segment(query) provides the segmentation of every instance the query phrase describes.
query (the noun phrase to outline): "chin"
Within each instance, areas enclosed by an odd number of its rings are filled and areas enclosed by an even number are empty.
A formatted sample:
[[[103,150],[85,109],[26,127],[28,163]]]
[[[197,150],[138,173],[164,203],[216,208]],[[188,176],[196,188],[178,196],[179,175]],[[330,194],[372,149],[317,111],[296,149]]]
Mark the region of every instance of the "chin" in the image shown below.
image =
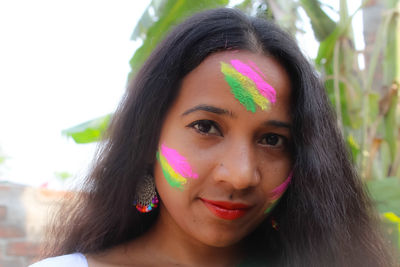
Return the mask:
[[[227,233],[224,233],[221,231],[213,233],[211,233],[206,235],[202,235],[200,241],[205,244],[209,246],[220,248],[229,247],[235,245],[241,241],[245,236],[240,235],[239,236],[237,232],[233,232],[231,231]]]

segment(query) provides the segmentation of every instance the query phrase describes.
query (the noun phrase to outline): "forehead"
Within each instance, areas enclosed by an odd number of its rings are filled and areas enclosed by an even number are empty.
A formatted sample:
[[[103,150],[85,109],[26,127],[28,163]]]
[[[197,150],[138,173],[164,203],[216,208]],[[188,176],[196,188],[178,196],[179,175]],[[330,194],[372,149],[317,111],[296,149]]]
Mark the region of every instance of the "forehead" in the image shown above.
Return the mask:
[[[256,54],[249,51],[227,51],[215,53],[208,57],[196,68],[183,79],[182,85],[177,99],[176,100],[176,105],[190,107],[194,105],[205,104],[224,108],[235,113],[245,113],[248,115],[254,114],[245,108],[234,95],[230,86],[221,70],[221,65],[228,64],[233,61],[248,62],[276,92],[276,101],[270,105],[268,109],[262,111],[258,106],[254,115],[266,113],[281,113],[287,117],[289,113],[291,85],[286,71],[278,61],[271,57],[263,54]]]

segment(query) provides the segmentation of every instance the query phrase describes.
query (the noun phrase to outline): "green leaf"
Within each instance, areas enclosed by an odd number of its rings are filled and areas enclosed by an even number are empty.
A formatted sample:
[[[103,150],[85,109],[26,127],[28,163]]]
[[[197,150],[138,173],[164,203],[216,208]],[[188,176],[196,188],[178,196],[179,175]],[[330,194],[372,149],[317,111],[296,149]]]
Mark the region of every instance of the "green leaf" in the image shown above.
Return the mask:
[[[73,138],[74,141],[79,144],[90,143],[100,141],[103,134],[107,128],[111,118],[111,114],[105,116],[88,121],[78,125],[72,127],[62,131],[62,135]]]
[[[396,12],[392,11],[387,27],[386,42],[386,47],[384,50],[384,56],[385,58],[383,62],[384,84],[388,85],[394,82],[400,83],[400,15]],[[400,10],[397,10],[398,13]]]
[[[343,83],[344,82],[339,82],[339,99],[341,110],[341,118],[344,125],[352,128],[356,128],[357,124],[357,120],[358,118],[357,114],[352,114],[352,110],[350,105],[351,105],[351,101],[349,104],[349,99],[351,99],[348,95],[347,84]],[[337,106],[334,87],[334,79],[330,79],[325,82],[325,85],[326,91],[331,102],[334,108]]]
[[[148,28],[147,33],[142,45],[135,53],[130,61],[130,65],[132,70],[128,77],[130,77],[139,70],[140,67],[157,45],[169,31],[172,27],[182,21],[183,19],[192,14],[199,11],[218,7],[227,5],[229,1],[227,0],[199,0],[195,1],[185,0],[166,0],[163,6],[159,8],[157,16],[159,19],[156,21]]]
[[[382,177],[386,177],[388,175],[390,166],[391,166],[393,162],[391,159],[391,153],[389,144],[387,142],[383,142],[381,146],[380,157],[381,167],[378,169],[376,170],[381,171],[382,175]]]
[[[328,36],[332,34],[336,26],[336,23],[322,10],[320,2],[317,0],[300,0],[301,5],[307,14],[310,20],[316,39],[319,41],[325,40]]]
[[[374,180],[367,182],[367,186],[371,195],[375,202],[377,208],[380,213],[389,212],[393,212],[399,216],[400,216],[400,180],[395,177],[386,178],[381,180]]]
[[[349,134],[347,138],[347,143],[350,148],[352,153],[353,161],[356,161],[357,158],[359,153],[360,153],[360,147],[359,145],[352,134]]]
[[[63,181],[73,176],[71,173],[64,171],[62,172],[56,172],[55,175],[58,179],[63,180]]]
[[[382,214],[382,219],[384,231],[387,235],[392,244],[396,244],[397,248],[400,252],[400,219],[397,215],[392,212],[387,212]]]
[[[350,111],[351,111],[350,107],[348,105],[348,99],[350,99],[347,95],[346,85],[344,83],[340,82],[339,85],[340,99],[341,111],[342,117],[342,121],[344,125],[352,127],[353,123],[352,122]]]
[[[398,94],[394,94],[392,98],[389,110],[385,117],[385,140],[388,142],[390,150],[391,160],[394,161],[397,151],[397,138],[398,128],[396,122],[397,122],[396,117],[396,112],[398,101]]]
[[[395,8],[396,5],[400,3],[400,0],[385,0],[384,3],[385,1],[385,6],[388,8]]]
[[[239,9],[243,11],[244,12],[248,13],[250,12],[252,8],[253,2],[252,0],[245,0],[240,3],[234,6],[235,9]]]
[[[347,36],[348,40],[350,37],[350,32],[352,19],[358,10],[350,16],[346,16],[340,18],[342,19],[337,23],[335,28],[331,32],[320,44],[317,57],[315,60],[317,66],[329,65],[333,58],[334,51],[335,45],[341,36]]]
[[[335,45],[343,31],[340,27],[336,27],[334,31],[325,39],[321,42],[319,47],[317,56],[315,60],[317,66],[328,65],[330,65],[330,62],[332,62]]]
[[[380,95],[377,93],[370,93],[368,96],[368,102],[369,108],[368,106],[369,116],[369,123],[375,122],[378,117],[379,113],[379,105]]]
[[[144,38],[147,33],[148,28],[154,23],[155,19],[150,14],[150,8],[154,8],[154,6],[150,5],[148,5],[150,6],[146,9],[137,23],[136,27],[135,27],[133,32],[131,36],[131,40],[135,40],[138,38]]]

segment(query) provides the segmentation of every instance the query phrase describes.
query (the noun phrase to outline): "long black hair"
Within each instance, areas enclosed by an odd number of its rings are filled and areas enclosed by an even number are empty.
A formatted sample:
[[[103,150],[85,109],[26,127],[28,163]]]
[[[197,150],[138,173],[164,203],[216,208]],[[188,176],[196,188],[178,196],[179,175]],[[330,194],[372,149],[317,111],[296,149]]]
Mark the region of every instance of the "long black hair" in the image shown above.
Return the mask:
[[[148,229],[157,218],[157,211],[150,214],[139,214],[132,205],[135,196],[136,184],[147,172],[152,170],[163,120],[178,92],[183,78],[211,54],[232,49],[263,53],[278,60],[289,74],[292,87],[292,97],[293,175],[292,181],[284,196],[271,214],[278,224],[279,230],[272,228],[266,219],[249,237],[257,253],[283,266],[389,266],[391,261],[383,240],[378,232],[376,219],[370,200],[350,162],[348,154],[323,87],[314,69],[302,54],[295,41],[285,32],[271,22],[261,19],[249,17],[237,10],[223,8],[206,11],[195,15],[176,27],[154,51],[131,82],[112,122],[84,188],[77,198],[64,206],[59,216],[60,225],[53,229],[58,239],[50,246],[53,250],[46,255],[57,255],[75,252],[90,253],[98,252],[138,237]]]

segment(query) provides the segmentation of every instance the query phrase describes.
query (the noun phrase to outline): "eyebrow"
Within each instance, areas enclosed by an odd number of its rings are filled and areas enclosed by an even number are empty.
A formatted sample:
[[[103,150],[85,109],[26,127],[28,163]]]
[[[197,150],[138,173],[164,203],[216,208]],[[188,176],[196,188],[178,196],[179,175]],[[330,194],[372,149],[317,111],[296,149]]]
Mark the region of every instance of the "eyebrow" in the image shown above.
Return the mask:
[[[220,115],[227,115],[231,117],[234,117],[234,115],[231,111],[213,106],[202,104],[196,106],[185,111],[181,116],[185,116],[191,113],[198,111],[204,111],[214,113]],[[269,120],[263,123],[266,126],[272,126],[276,127],[283,128],[291,129],[291,124],[286,122],[275,120]]]
[[[185,111],[182,115],[183,116],[187,115],[196,111],[204,111],[214,113],[220,115],[227,115],[231,117],[233,117],[234,116],[232,112],[225,109],[220,108],[213,106],[201,104],[199,105],[198,105]]]
[[[275,120],[269,120],[265,122],[264,125],[269,126],[275,126],[275,127],[291,129],[291,124],[281,121]]]

